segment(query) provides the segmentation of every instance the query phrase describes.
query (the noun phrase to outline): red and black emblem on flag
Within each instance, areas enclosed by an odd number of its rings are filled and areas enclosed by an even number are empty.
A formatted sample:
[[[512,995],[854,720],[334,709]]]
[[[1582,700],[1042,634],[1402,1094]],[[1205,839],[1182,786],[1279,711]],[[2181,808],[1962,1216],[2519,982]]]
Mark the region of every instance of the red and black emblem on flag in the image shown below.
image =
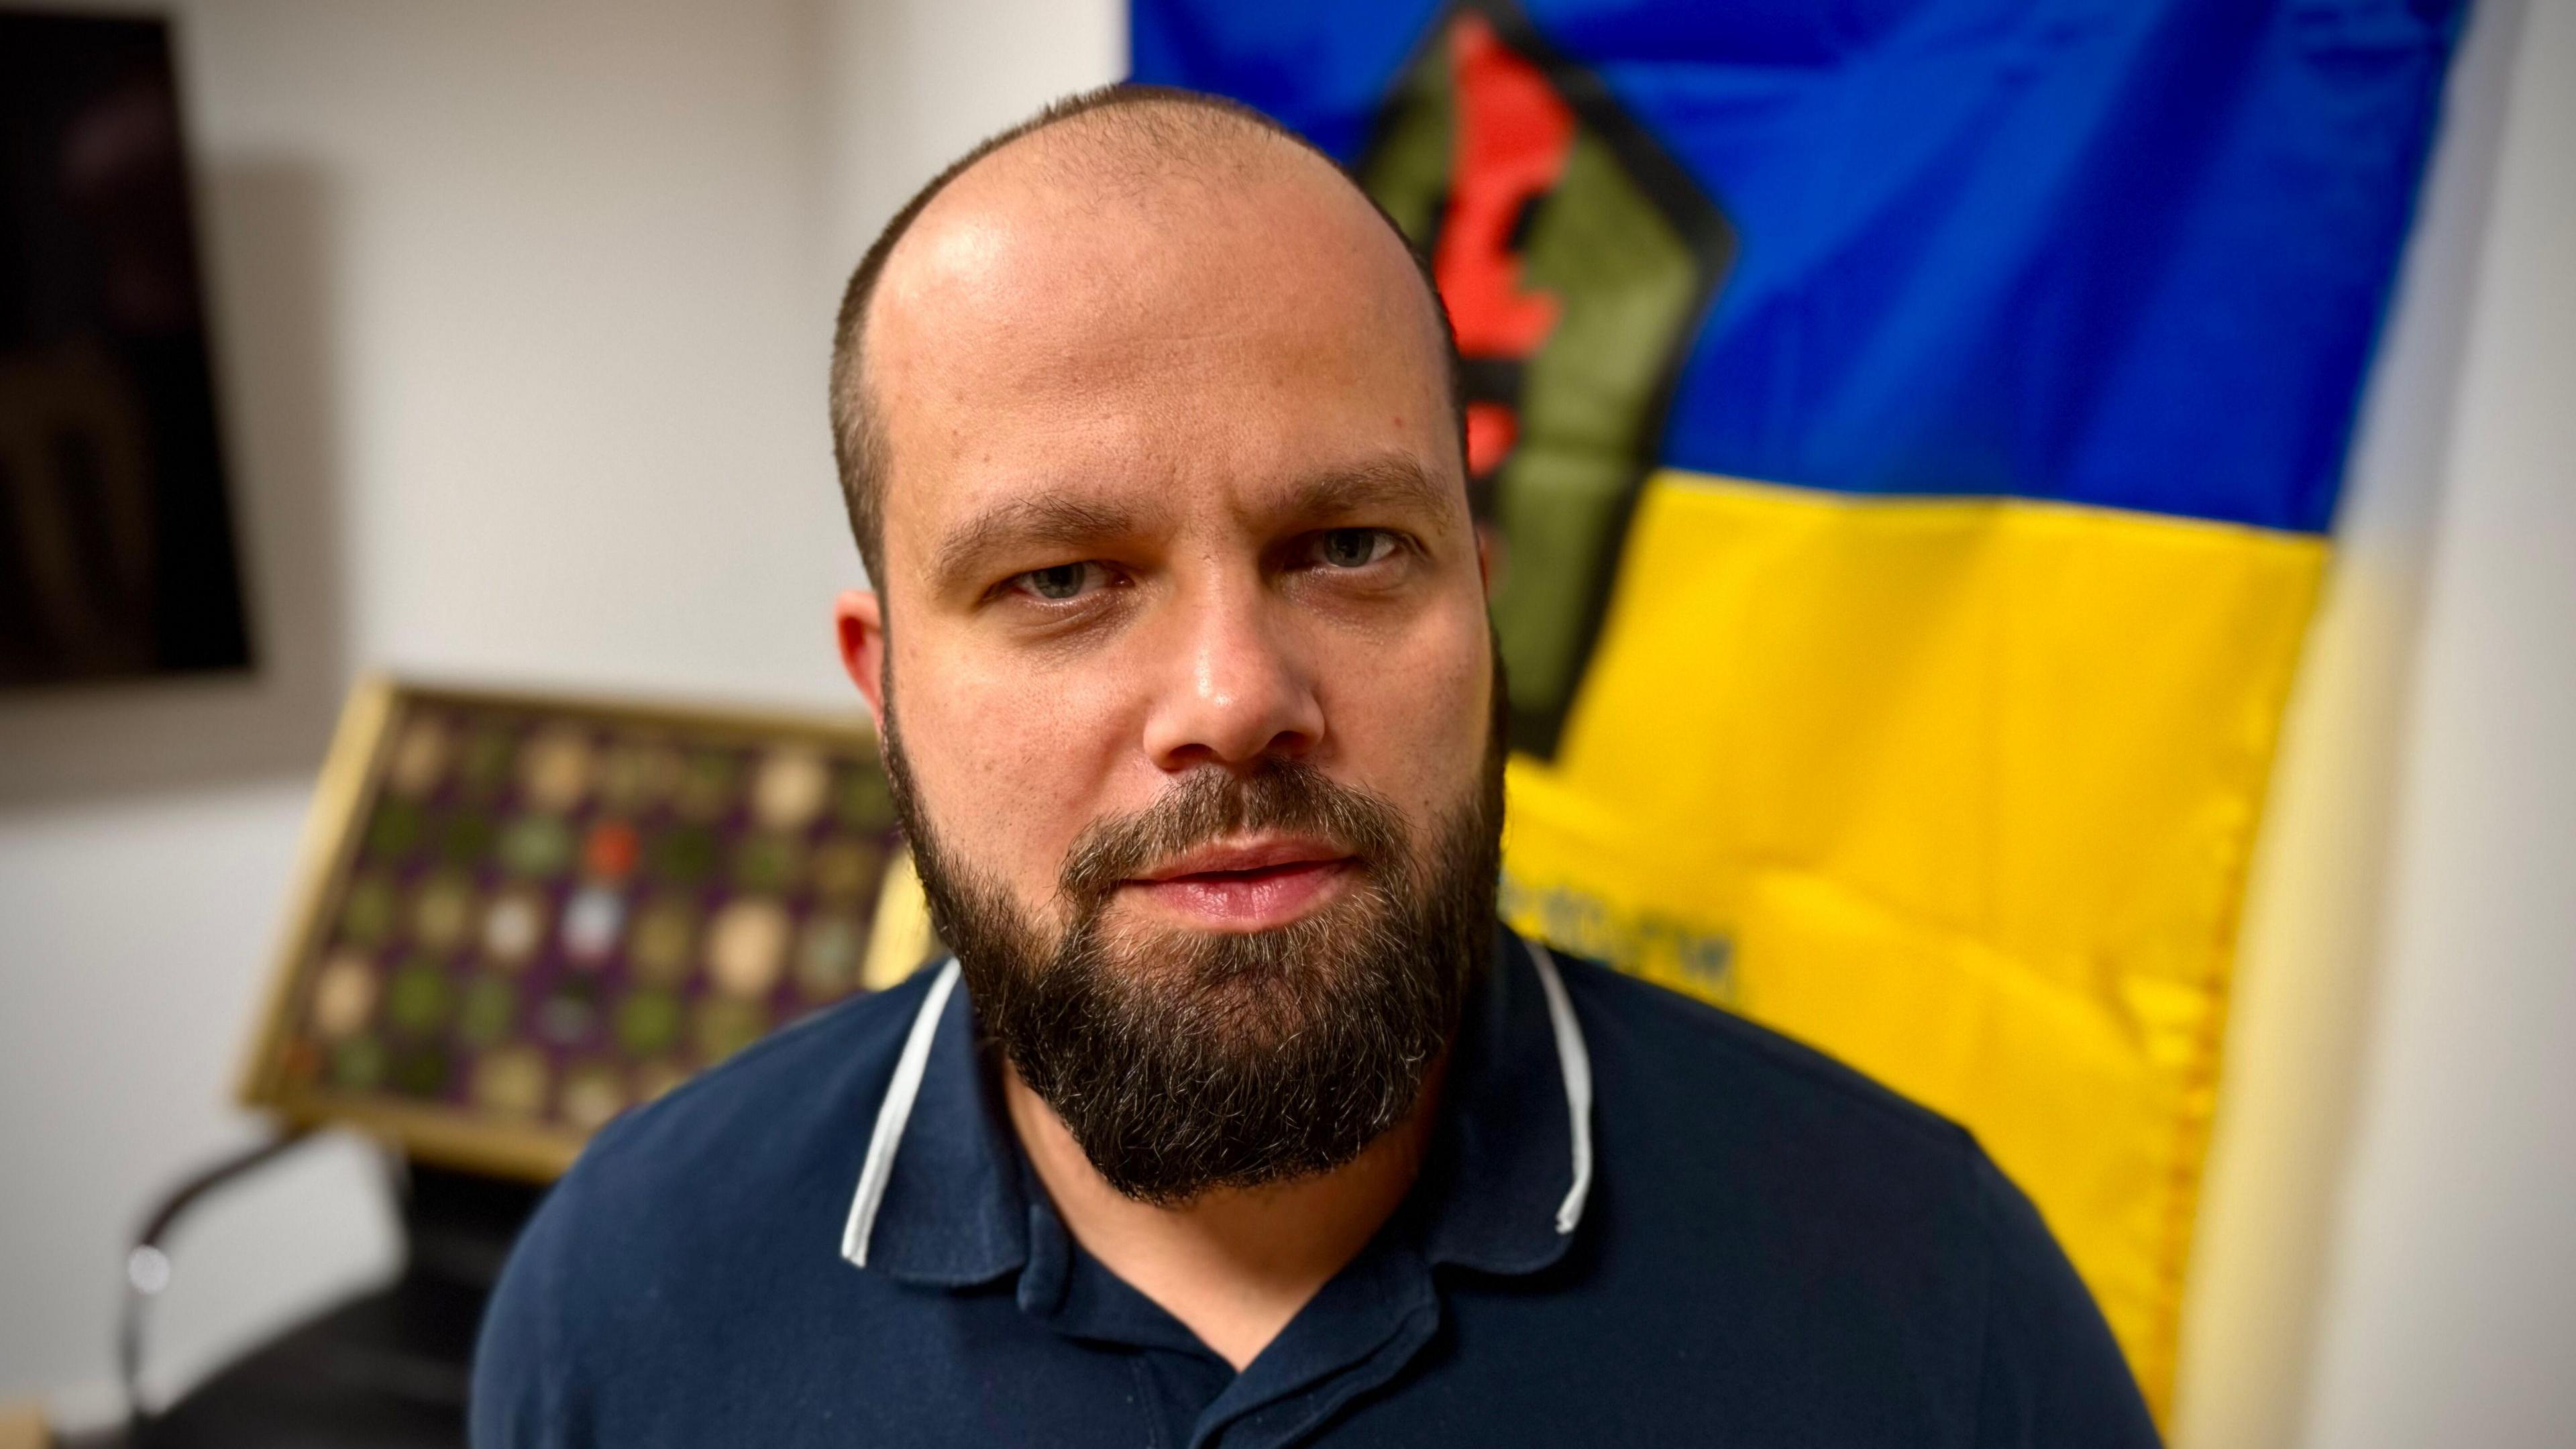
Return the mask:
[[[1498,528],[1506,550],[1493,604],[1511,685],[1513,745],[1541,757],[1551,756],[1605,612],[1629,518],[1658,446],[1676,373],[1735,248],[1728,218],[1646,130],[1625,114],[1598,76],[1550,49],[1512,6],[1463,0],[1437,21],[1396,85],[1357,174],[1430,261],[1458,340],[1468,398],[1468,464],[1479,511]]]

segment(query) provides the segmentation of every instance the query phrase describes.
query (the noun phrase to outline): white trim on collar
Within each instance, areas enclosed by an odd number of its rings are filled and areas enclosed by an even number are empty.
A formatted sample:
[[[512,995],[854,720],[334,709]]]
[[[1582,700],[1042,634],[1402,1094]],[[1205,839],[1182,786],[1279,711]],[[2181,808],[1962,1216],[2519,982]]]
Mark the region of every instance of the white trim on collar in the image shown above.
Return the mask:
[[[920,1090],[936,1028],[961,972],[953,956],[932,982],[905,1040],[871,1137],[845,1227],[841,1254],[852,1264],[864,1268],[874,1223],[883,1201],[897,1149]]]
[[[1551,952],[1540,942],[1528,941],[1528,948],[1545,996],[1568,1103],[1573,1181],[1555,1216],[1557,1233],[1571,1235],[1581,1220],[1593,1174],[1593,1154],[1591,1134],[1592,1077],[1587,1045]]]

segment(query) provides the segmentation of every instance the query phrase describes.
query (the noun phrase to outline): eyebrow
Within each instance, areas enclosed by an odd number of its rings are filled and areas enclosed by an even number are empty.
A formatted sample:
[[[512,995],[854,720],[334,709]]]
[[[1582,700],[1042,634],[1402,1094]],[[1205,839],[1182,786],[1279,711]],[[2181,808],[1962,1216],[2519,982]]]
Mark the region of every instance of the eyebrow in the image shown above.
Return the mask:
[[[1006,547],[1034,545],[1079,548],[1136,532],[1140,522],[1138,515],[1124,507],[1072,497],[1042,494],[1004,499],[976,514],[944,540],[934,555],[931,573],[936,592],[950,592],[963,585],[985,556]]]
[[[1436,516],[1446,513],[1452,504],[1454,485],[1432,477],[1409,455],[1390,453],[1357,464],[1312,475],[1295,483],[1269,511],[1285,516],[1317,519],[1357,515],[1385,509],[1409,509]]]

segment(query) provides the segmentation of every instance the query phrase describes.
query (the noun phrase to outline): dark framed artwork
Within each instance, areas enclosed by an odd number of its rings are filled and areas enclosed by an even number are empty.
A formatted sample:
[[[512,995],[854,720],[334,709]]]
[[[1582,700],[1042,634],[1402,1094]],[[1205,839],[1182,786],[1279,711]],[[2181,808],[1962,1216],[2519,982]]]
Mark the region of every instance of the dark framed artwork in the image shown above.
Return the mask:
[[[0,688],[250,667],[253,659],[214,394],[189,172],[166,22],[0,10]]]

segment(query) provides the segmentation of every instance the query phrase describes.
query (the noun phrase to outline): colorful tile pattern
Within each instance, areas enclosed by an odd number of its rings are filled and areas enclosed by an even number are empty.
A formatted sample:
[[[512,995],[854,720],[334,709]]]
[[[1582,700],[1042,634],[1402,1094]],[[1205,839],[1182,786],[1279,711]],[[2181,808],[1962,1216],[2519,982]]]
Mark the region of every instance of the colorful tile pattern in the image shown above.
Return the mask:
[[[260,1096],[311,1104],[389,1105],[452,1114],[457,1122],[581,1135],[819,1006],[885,983],[867,977],[916,960],[875,940],[876,915],[889,868],[907,872],[884,779],[865,737],[640,719],[630,712],[398,692],[384,736],[290,980]]]

